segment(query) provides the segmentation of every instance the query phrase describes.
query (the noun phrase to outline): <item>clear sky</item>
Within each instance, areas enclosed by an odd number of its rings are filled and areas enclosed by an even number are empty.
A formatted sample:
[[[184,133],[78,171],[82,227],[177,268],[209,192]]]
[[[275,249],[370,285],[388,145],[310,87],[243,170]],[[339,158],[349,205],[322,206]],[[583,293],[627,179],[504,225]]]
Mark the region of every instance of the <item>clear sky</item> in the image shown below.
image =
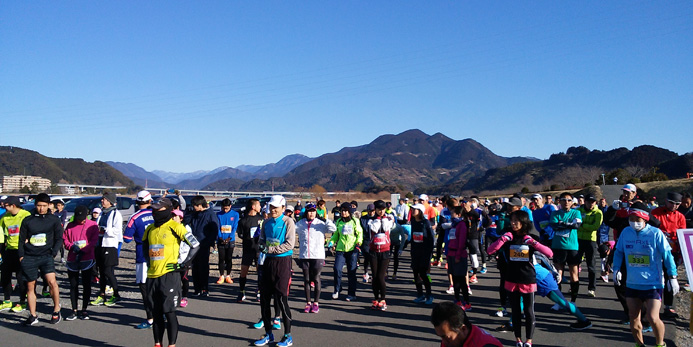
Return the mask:
[[[0,144],[32,149],[48,156],[131,162],[150,170],[184,172],[245,164],[259,165],[274,162],[289,154],[300,153],[313,157],[370,142],[380,135],[418,128],[431,135],[438,131],[456,140],[473,138],[501,156],[530,156],[542,158],[578,145],[604,150],[650,144],[682,153],[693,151],[693,2],[689,1],[120,1],[8,1],[0,6]]]

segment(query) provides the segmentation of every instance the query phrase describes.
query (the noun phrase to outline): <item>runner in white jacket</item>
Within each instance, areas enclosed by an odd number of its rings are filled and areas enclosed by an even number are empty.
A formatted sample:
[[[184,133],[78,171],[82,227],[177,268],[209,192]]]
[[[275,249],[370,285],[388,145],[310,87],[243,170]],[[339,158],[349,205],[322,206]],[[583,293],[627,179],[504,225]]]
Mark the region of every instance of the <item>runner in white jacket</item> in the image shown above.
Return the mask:
[[[305,207],[305,218],[301,219],[296,225],[296,230],[299,240],[299,258],[298,262],[303,271],[306,302],[304,312],[319,313],[319,300],[321,289],[320,275],[325,262],[325,234],[336,232],[336,225],[330,220],[323,218],[325,217],[317,218],[317,207],[313,204],[307,204]],[[314,289],[313,300],[311,300],[311,286]]]

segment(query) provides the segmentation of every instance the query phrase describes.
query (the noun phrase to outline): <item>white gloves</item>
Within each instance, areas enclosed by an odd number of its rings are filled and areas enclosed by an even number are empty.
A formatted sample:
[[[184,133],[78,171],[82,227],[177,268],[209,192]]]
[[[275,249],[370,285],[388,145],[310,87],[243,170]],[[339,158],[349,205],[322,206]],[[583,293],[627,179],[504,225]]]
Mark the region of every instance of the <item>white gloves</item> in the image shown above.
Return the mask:
[[[667,281],[667,289],[672,292],[672,293],[674,296],[678,293],[680,289],[679,284],[677,280],[672,278]]]
[[[614,283],[617,285],[615,286],[619,286],[621,285],[622,275],[620,271],[619,271],[615,273],[614,274]]]

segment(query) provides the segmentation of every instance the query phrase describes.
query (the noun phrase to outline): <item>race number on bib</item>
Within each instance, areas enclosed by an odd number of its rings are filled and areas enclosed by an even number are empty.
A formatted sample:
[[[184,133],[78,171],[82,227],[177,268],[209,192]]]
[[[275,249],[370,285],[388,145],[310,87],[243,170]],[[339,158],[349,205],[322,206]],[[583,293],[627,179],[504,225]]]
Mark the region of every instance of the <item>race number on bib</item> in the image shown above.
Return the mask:
[[[527,245],[511,245],[510,248],[510,260],[512,261],[529,262],[529,246]]]
[[[631,266],[636,267],[648,267],[650,264],[650,256],[647,254],[631,254],[629,255],[628,256],[628,261]]]
[[[424,237],[424,233],[422,232],[415,232],[412,234],[412,238],[413,242],[419,243],[423,242]]]
[[[10,237],[14,237],[19,236],[20,228],[20,226],[18,225],[8,226],[8,234]]]
[[[46,234],[44,233],[40,233],[42,234],[38,234],[31,236],[30,240],[30,244],[31,244],[38,247],[47,245],[46,244]]]
[[[222,225],[221,228],[221,232],[224,233],[231,233],[232,231],[232,226],[230,225]]]
[[[375,236],[373,240],[373,243],[376,245],[383,245],[387,244],[387,235],[383,233],[377,233],[379,234],[375,234]]]
[[[347,224],[346,226],[345,224],[342,230],[342,234],[344,235],[348,235],[353,234],[353,226],[351,224]]]
[[[150,245],[149,256],[150,254],[150,260],[154,261],[159,260],[163,260],[164,258],[164,245],[160,244],[153,244],[155,245]]]
[[[78,246],[81,249],[85,247],[87,243],[87,241],[85,240],[77,240],[79,241],[75,241],[74,244]]]
[[[569,237],[571,232],[571,230],[560,230],[555,232],[555,236],[565,237]]]

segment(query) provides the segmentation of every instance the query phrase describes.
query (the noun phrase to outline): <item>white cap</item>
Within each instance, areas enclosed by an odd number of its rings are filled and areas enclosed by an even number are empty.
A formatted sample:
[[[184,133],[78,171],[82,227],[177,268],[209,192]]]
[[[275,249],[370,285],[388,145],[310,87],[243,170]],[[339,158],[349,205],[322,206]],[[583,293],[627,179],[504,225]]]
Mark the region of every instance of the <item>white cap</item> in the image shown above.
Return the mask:
[[[637,189],[635,185],[630,183],[625,185],[624,186],[622,189],[630,192],[637,192]]]
[[[507,203],[509,202],[509,198],[504,198],[503,197],[502,202]]]
[[[535,194],[530,197],[533,199],[537,199],[542,200],[543,198],[541,194]]]
[[[277,207],[286,206],[286,201],[284,197],[280,195],[273,195],[270,200],[268,204],[272,206]]]
[[[411,206],[413,207],[411,208],[420,210],[422,214],[425,214],[425,206],[422,204],[421,204],[418,203]]]
[[[146,191],[147,190],[143,190],[137,193],[137,201],[147,202],[152,200],[152,196],[151,196],[150,192]]]
[[[419,197],[420,200],[428,201],[429,198],[428,195],[424,194],[421,194]]]
[[[287,208],[285,209],[293,212],[295,210],[294,206],[289,205],[290,206],[285,207]]]

